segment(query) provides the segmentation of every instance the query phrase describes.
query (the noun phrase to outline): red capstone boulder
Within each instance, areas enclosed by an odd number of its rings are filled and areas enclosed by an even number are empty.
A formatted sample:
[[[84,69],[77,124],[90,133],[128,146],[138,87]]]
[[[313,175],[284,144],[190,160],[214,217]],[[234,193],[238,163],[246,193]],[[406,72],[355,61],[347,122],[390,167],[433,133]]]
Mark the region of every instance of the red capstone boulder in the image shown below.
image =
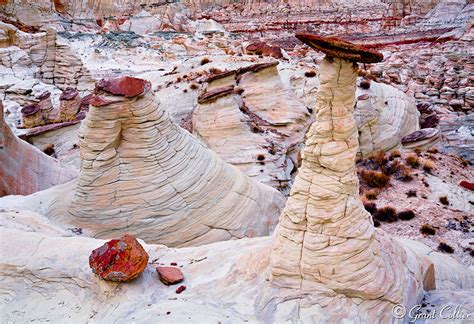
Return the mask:
[[[136,238],[127,234],[119,239],[114,239],[106,243],[102,246],[92,251],[91,255],[89,257],[89,264],[93,272],[105,280],[122,282],[132,280],[142,273],[146,267],[149,259],[148,255]]]
[[[134,97],[144,93],[148,91],[151,87],[151,82],[141,79],[127,76],[123,76],[123,77],[107,79],[103,79],[97,82],[96,83],[95,92],[96,94],[102,90],[103,91],[116,95],[121,95],[127,97]]]
[[[182,273],[179,268],[173,267],[157,267],[156,270],[158,274],[158,276],[161,282],[162,282],[166,285],[170,285],[179,283],[183,281],[184,277]]]

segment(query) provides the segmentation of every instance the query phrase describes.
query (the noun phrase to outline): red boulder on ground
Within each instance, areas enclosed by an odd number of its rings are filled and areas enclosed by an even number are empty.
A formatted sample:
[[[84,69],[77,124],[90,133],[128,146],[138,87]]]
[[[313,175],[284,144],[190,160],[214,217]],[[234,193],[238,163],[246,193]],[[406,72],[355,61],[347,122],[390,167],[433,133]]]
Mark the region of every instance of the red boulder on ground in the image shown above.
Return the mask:
[[[149,259],[148,255],[136,238],[127,234],[119,239],[115,239],[108,242],[99,248],[93,250],[89,258],[89,264],[93,272],[98,275],[103,279],[111,281],[117,281],[121,282],[131,280],[137,277],[145,268]]]
[[[158,274],[158,276],[161,282],[162,282],[166,285],[170,285],[179,283],[183,281],[184,277],[182,273],[179,268],[173,267],[157,267],[156,270]]]

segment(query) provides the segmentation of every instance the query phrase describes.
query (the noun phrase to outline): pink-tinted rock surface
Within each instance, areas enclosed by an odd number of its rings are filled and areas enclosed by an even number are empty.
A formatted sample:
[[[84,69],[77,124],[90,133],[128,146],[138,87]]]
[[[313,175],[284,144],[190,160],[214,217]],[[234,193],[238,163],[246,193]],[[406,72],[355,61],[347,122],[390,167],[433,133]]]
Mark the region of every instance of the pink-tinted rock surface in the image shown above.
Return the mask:
[[[105,280],[122,282],[132,280],[142,273],[148,262],[149,256],[138,241],[132,236],[127,234],[119,239],[114,239],[106,243],[102,246],[92,251],[91,255],[89,257],[89,264],[93,272]]]
[[[180,269],[179,269],[175,267],[157,267],[156,270],[158,274],[160,281],[166,285],[170,285],[179,283],[183,281],[184,277]]]
[[[9,195],[28,195],[66,182],[75,178],[77,174],[73,171],[62,167],[59,161],[46,155],[33,146],[15,136],[8,126],[3,120],[3,105],[0,100],[0,130],[3,140],[3,149],[0,149],[0,196]]]
[[[104,91],[108,92],[115,95],[121,95],[127,97],[133,97],[141,94],[151,87],[149,82],[142,79],[135,78],[133,77],[125,76],[120,78],[108,79],[107,80],[103,79],[96,83],[96,87],[95,92]]]

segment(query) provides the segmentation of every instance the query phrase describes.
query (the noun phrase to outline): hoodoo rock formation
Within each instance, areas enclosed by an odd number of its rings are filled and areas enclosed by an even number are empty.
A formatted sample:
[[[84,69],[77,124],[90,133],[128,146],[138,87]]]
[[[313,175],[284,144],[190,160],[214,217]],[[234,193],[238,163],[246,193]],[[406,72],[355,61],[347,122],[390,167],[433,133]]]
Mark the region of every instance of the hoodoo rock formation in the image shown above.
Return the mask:
[[[370,63],[382,60],[381,54],[360,48],[339,40],[321,38],[312,35],[300,34],[298,38],[309,45],[326,53],[320,72],[320,85],[317,95],[316,120],[310,128],[303,153],[303,160],[280,220],[273,247],[271,262],[271,280],[275,286],[299,289],[305,293],[324,290],[330,294],[338,294],[351,298],[360,298],[361,318],[370,317],[361,309],[370,309],[371,315],[384,321],[389,319],[390,311],[395,304],[414,305],[423,291],[422,281],[427,264],[418,268],[419,273],[414,273],[406,265],[409,255],[399,244],[382,231],[375,229],[370,215],[365,209],[359,198],[359,184],[355,168],[355,158],[358,151],[358,136],[356,124],[353,114],[358,66],[353,61]]]
[[[150,83],[141,79],[123,77],[98,82],[90,104],[90,109],[80,128],[81,173],[68,198],[62,196],[57,198],[50,208],[49,217],[83,228],[95,237],[111,237],[127,232],[147,241],[161,243],[170,246],[189,246],[236,238],[270,235],[285,199],[278,191],[248,178],[235,167],[224,162],[214,153],[206,148],[193,136],[173,122],[168,113],[162,109],[152,93]]]

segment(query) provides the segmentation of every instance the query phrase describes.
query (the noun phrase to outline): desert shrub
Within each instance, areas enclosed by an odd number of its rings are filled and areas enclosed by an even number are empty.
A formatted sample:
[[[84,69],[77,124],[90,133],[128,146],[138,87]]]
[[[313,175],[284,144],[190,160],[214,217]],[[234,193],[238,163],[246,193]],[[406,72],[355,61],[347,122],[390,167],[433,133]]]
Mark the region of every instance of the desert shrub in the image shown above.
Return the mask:
[[[443,197],[439,197],[439,199],[440,203],[447,206],[448,204],[449,206],[449,201],[447,197],[448,196],[441,196]]]
[[[186,89],[181,90],[184,92],[182,93],[187,93],[189,91]]]
[[[380,166],[387,162],[388,160],[386,155],[384,151],[376,151],[378,152],[374,152],[369,158],[370,159],[378,166]]]
[[[401,156],[401,152],[398,150],[393,150],[390,154],[391,157],[394,158],[400,158]]]
[[[411,210],[408,210],[400,212],[397,214],[397,218],[401,220],[410,220],[414,218],[415,218],[415,213]]]
[[[396,173],[395,174],[395,178],[398,180],[406,182],[413,180],[413,175],[411,170],[410,169],[410,168],[403,164],[400,164]]]
[[[316,71],[312,70],[308,71],[306,71],[304,75],[305,75],[305,77],[311,78],[316,76]]]
[[[222,70],[221,70],[217,68],[210,68],[209,71],[211,74],[218,74],[222,73]]]
[[[378,220],[380,222],[384,222],[391,223],[397,221],[396,213],[396,209],[392,207],[388,206],[386,206],[375,211],[373,215],[374,219]]]
[[[362,180],[369,186],[373,188],[382,188],[386,186],[389,183],[390,177],[382,172],[378,171],[370,170],[362,170],[361,175]]]
[[[380,227],[380,225],[381,225],[379,221],[375,219],[373,219],[374,225],[374,227]]]
[[[201,66],[206,64],[210,62],[210,59],[206,57],[204,57],[203,59],[202,57],[200,64]]]
[[[423,160],[422,167],[423,165],[423,170],[426,172],[430,172],[434,170],[436,167],[435,163],[433,161],[429,160]]]
[[[411,153],[407,155],[405,159],[408,164],[409,165],[414,168],[418,167],[419,165],[419,158],[417,154]]]
[[[391,175],[397,173],[403,165],[403,164],[400,163],[400,161],[396,160],[395,161],[389,162],[381,166],[381,170],[384,174]]]
[[[370,88],[371,82],[370,84],[370,80],[365,79],[360,82],[360,86],[362,89],[366,89],[366,90]]]
[[[435,235],[436,233],[436,229],[432,226],[428,224],[423,224],[420,228],[420,232],[424,235]]]
[[[371,202],[370,202],[364,201],[366,202],[363,202],[364,207],[366,210],[367,211],[372,214],[376,211],[377,211],[377,208],[375,203]]]
[[[365,198],[368,200],[373,200],[377,199],[379,192],[380,191],[376,190],[372,189],[373,190],[369,190],[365,192]]]
[[[257,160],[259,161],[263,161],[265,158],[266,157],[262,154],[260,154],[257,156]]]
[[[417,197],[417,191],[412,189],[410,190],[406,193],[407,197]]]
[[[54,144],[47,144],[43,146],[42,150],[46,155],[53,156],[54,158],[55,154],[55,151]]]
[[[454,248],[453,248],[447,244],[443,242],[440,242],[438,246],[438,250],[442,252],[452,254],[454,252]]]
[[[436,148],[431,148],[426,151],[429,153],[435,154],[440,152],[439,151],[437,148]]]
[[[193,83],[190,85],[190,89],[193,90],[199,89],[198,88],[199,86],[195,83]]]

